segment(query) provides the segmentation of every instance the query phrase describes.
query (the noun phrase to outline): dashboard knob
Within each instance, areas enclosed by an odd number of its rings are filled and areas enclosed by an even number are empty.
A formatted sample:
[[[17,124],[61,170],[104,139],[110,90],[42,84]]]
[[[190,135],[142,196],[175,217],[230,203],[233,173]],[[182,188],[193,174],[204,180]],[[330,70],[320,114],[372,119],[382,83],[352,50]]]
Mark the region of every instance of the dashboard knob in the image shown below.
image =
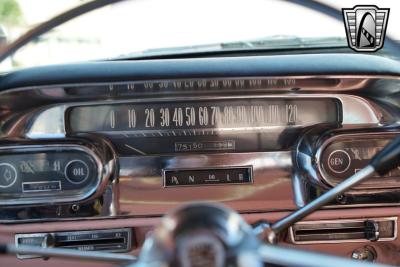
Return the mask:
[[[51,233],[47,233],[43,238],[43,240],[41,246],[44,248],[50,248],[55,247],[55,235]]]
[[[376,241],[379,239],[380,235],[379,229],[379,225],[376,221],[368,220],[366,221],[365,222],[365,238],[368,240],[372,241]]]
[[[374,249],[375,248],[373,248],[369,246],[365,246],[365,247],[360,248],[353,251],[351,257],[352,259],[356,259],[356,260],[372,262],[376,260],[377,255]]]

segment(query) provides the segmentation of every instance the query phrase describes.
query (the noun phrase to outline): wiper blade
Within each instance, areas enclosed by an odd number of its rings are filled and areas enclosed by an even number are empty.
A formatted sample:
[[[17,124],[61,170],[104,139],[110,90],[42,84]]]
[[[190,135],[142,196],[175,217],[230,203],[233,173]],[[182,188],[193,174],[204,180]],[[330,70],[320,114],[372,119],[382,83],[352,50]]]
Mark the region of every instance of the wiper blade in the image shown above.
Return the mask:
[[[265,38],[247,41],[243,41],[222,43],[221,45],[223,49],[244,48],[260,49],[287,48],[322,47],[328,47],[347,46],[346,38],[342,37],[317,37],[301,38],[296,36],[278,35]]]
[[[193,54],[198,53],[221,52],[221,51],[228,52],[239,52],[242,50],[271,50],[295,48],[317,48],[340,47],[347,47],[347,43],[346,39],[341,37],[311,38],[301,38],[296,36],[279,35],[253,40],[229,42],[201,45],[166,48],[159,48],[146,50],[122,55],[116,58],[112,58],[112,60],[125,59],[130,59],[148,57]]]

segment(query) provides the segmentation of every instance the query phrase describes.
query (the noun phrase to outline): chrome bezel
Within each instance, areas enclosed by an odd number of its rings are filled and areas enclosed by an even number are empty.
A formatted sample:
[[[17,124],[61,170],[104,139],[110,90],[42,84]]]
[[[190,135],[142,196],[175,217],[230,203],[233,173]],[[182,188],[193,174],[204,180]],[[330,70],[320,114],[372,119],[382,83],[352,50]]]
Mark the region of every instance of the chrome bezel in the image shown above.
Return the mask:
[[[243,99],[243,95],[237,96],[204,96],[190,97],[186,96],[182,97],[168,97],[122,100],[113,100],[112,102],[104,100],[100,101],[87,101],[76,103],[67,103],[59,105],[55,105],[47,106],[36,111],[25,119],[28,123],[29,127],[24,129],[23,134],[28,138],[32,139],[55,138],[64,138],[70,131],[67,122],[68,122],[69,110],[74,107],[83,106],[94,106],[112,104],[123,104],[149,102],[157,102],[184,101],[182,102],[191,101],[213,100],[217,101],[222,100]],[[320,94],[307,95],[301,94],[273,95],[274,94],[266,95],[251,94],[244,97],[247,99],[269,99],[273,98],[288,99],[333,99],[337,100],[339,104],[337,117],[343,125],[379,125],[381,120],[382,114],[368,103],[368,101],[358,96],[350,95],[328,94],[330,95]],[[48,124],[47,113],[53,113],[58,109],[56,114],[61,117],[53,116],[54,121],[51,125],[54,127],[49,131],[40,130],[42,124]],[[275,128],[284,129],[285,126]],[[296,126],[301,127],[302,125]]]
[[[370,127],[382,126],[384,107],[374,105],[373,101],[350,94],[360,92],[368,86],[372,81],[386,81],[398,82],[400,78],[392,75],[288,75],[290,76],[224,77],[217,77],[213,78],[205,77],[195,78],[161,79],[157,81],[165,80],[174,81],[186,81],[204,79],[222,80],[226,79],[243,78],[255,79],[260,78],[283,81],[289,79],[298,79],[305,82],[315,79],[338,79],[334,85],[328,85],[315,81],[312,87],[305,85],[301,88],[288,88],[270,88],[223,90],[202,90],[174,91],[168,90],[157,92],[145,92],[122,96],[126,99],[122,101],[119,95],[72,95],[66,87],[105,85],[111,88],[115,85],[128,85],[135,82],[146,82],[146,80],[111,82],[77,82],[60,84],[29,86],[5,90],[0,93],[6,99],[14,99],[18,97],[34,97],[47,100],[46,104],[29,110],[25,108],[25,113],[21,116],[10,119],[10,128],[5,129],[3,138],[16,137],[26,139],[31,139],[37,142],[43,139],[65,139],[68,132],[65,128],[65,110],[71,106],[119,103],[129,103],[164,99],[169,100],[184,100],[188,98],[202,99],[206,93],[210,99],[228,99],[254,96],[259,97],[303,97],[307,98],[316,97],[328,98],[333,97],[338,98],[342,104],[343,118],[343,127],[347,128]],[[288,151],[276,151],[265,153],[249,153],[255,159],[268,159],[274,159],[276,155],[282,155],[277,162],[271,161],[273,165],[268,168],[283,173],[288,180],[296,167],[294,163],[292,167],[292,154]],[[61,118],[61,122],[56,121],[56,125],[51,130],[34,127],[40,121],[48,123],[43,115],[50,109],[59,109],[61,115],[56,118]],[[139,170],[129,170],[127,165],[122,165],[118,175],[124,179],[128,176],[133,179],[132,173]],[[238,153],[227,153],[223,166],[229,166],[231,161],[237,162]],[[276,204],[273,208],[270,203],[265,205],[262,209],[271,210],[288,209],[284,205]],[[118,188],[115,187],[112,201],[114,206],[118,206]],[[135,211],[130,205],[126,204],[128,211],[127,216],[135,215]],[[190,156],[199,158],[210,155],[214,155],[204,153]],[[181,156],[173,155],[166,155],[161,158],[181,158]],[[138,162],[135,157],[129,157],[129,162]],[[399,205],[396,203],[384,203],[375,205]],[[13,105],[13,109],[17,110],[21,109],[20,105]],[[369,204],[351,205],[353,206],[364,206]],[[153,162],[149,167],[157,167]],[[160,205],[154,202],[155,207]],[[147,79],[153,82],[157,80]],[[3,105],[9,105],[6,101]],[[347,207],[346,204],[339,207]],[[227,93],[232,94],[226,97]],[[117,215],[117,211],[112,214]]]
[[[199,187],[206,186],[212,186],[243,185],[247,185],[252,184],[254,183],[253,170],[253,166],[251,165],[245,165],[247,166],[243,166],[221,167],[210,167],[188,168],[163,168],[162,171],[163,187],[166,188],[180,187],[201,186]],[[179,185],[166,185],[166,172],[171,171],[192,171],[211,170],[209,171],[216,170],[230,170],[232,169],[247,169],[249,170],[250,180],[249,182],[242,183],[234,182],[228,183],[230,182],[224,183],[197,184]]]
[[[326,186],[333,187],[337,185],[341,181],[336,181],[329,176],[324,169],[322,165],[322,155],[324,151],[332,142],[345,138],[345,139],[352,138],[362,135],[362,137],[367,139],[376,136],[381,139],[384,139],[384,135],[396,135],[400,134],[400,132],[386,131],[379,131],[375,132],[351,133],[342,133],[332,136],[320,141],[317,149],[315,155],[314,160],[317,172],[318,172],[319,180],[318,182],[322,183]],[[354,190],[368,190],[391,189],[396,189],[400,188],[400,184],[397,177],[390,177],[386,178],[382,178],[378,181],[374,181],[374,179],[370,179],[354,187]],[[384,179],[385,183],[381,183]]]
[[[67,203],[74,203],[95,198],[99,196],[104,190],[114,168],[106,165],[102,160],[100,156],[91,149],[81,144],[70,144],[56,143],[58,144],[34,145],[13,145],[0,147],[0,153],[8,153],[17,154],[22,152],[46,152],[56,150],[80,151],[90,156],[97,166],[97,170],[96,183],[92,186],[83,194],[74,197],[68,196],[68,192],[56,191],[53,192],[54,196],[35,196],[24,198],[19,198],[17,197],[5,200],[0,198],[0,205],[11,207],[18,205],[27,205],[31,206],[37,204],[37,205]]]
[[[15,244],[18,248],[19,244],[19,239],[21,238],[38,237],[46,237],[44,236],[54,234],[61,233],[65,235],[69,234],[86,234],[91,233],[89,234],[105,233],[122,232],[126,232],[128,237],[127,236],[128,240],[126,240],[127,248],[125,249],[120,249],[106,250],[109,252],[127,252],[131,250],[132,248],[132,236],[133,238],[132,229],[130,228],[119,228],[115,229],[109,229],[91,230],[79,231],[55,232],[47,233],[49,232],[43,233],[31,233],[15,234],[14,241],[15,239]],[[41,258],[41,256],[29,255],[22,254],[18,254],[16,255],[18,259],[24,259]]]
[[[381,238],[377,240],[377,242],[392,241],[397,239],[397,230],[398,226],[397,225],[398,217],[385,217],[381,218],[375,218],[349,219],[325,220],[303,221],[295,223],[295,225],[319,224],[326,223],[326,224],[333,223],[342,223],[359,222],[363,222],[367,220],[378,221],[382,222],[383,221],[393,221],[394,223],[393,233],[394,233],[393,237],[387,238]],[[360,243],[371,242],[367,239],[342,239],[338,240],[310,241],[296,241],[294,237],[294,231],[293,226],[290,226],[288,231],[289,235],[289,239],[291,243],[298,245],[299,244],[326,244],[349,243],[357,243],[362,242]]]

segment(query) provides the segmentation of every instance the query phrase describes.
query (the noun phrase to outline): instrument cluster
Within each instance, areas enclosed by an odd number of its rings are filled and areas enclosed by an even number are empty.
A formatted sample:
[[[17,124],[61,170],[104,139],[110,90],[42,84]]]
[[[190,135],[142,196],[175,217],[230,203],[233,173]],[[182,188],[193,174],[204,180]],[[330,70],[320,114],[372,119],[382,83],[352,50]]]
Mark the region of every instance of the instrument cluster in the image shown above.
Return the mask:
[[[195,201],[206,201],[228,203],[237,211],[242,212],[294,209],[317,196],[314,192],[323,192],[355,172],[378,150],[392,138],[392,134],[363,135],[363,130],[379,126],[386,112],[361,96],[345,93],[298,93],[296,85],[316,91],[318,86],[337,88],[342,84],[359,84],[353,79],[345,82],[339,79],[222,78],[218,79],[187,79],[125,82],[56,86],[48,86],[40,89],[39,96],[48,99],[55,98],[51,103],[25,113],[9,130],[9,136],[24,136],[23,140],[11,139],[0,148],[0,203],[9,208],[5,217],[9,220],[37,218],[81,217],[88,216],[132,215],[141,216],[163,214],[177,203]],[[385,182],[383,187],[374,179],[350,192],[360,189],[395,189],[399,187],[396,180],[398,174],[394,173],[389,177],[382,178]],[[359,128],[360,136],[335,133],[344,129],[350,132]],[[306,182],[296,182],[297,177],[302,177]],[[290,90],[278,93],[273,90]],[[368,204],[370,199],[360,201]],[[27,213],[20,213],[21,207]]]

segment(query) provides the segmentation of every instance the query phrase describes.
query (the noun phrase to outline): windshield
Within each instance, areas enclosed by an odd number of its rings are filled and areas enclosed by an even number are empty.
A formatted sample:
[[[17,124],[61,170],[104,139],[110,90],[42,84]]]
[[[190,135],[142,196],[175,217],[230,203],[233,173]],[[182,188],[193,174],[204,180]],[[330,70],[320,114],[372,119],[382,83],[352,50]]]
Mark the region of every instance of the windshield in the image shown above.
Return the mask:
[[[114,4],[84,15],[62,25],[43,35],[23,48],[0,65],[2,70],[33,66],[120,57],[123,55],[142,54],[152,50],[161,54],[173,51],[178,52],[189,47],[198,51],[204,48],[211,50],[222,49],[217,44],[235,42],[245,42],[260,39],[267,40],[261,44],[271,48],[284,44],[288,46],[303,46],[309,42],[326,46],[347,46],[345,29],[343,23],[318,12],[283,1],[272,0],[130,0]],[[11,42],[30,29],[64,11],[89,1],[77,0],[0,0],[0,43]],[[388,34],[395,39],[399,39],[399,33],[393,25],[400,25],[400,3],[396,1],[366,1],[362,4],[376,4],[382,7],[391,7]],[[321,1],[339,9],[352,7],[360,1],[326,1]],[[302,42],[298,42],[298,38],[303,38]],[[324,38],[330,41],[324,43]]]

